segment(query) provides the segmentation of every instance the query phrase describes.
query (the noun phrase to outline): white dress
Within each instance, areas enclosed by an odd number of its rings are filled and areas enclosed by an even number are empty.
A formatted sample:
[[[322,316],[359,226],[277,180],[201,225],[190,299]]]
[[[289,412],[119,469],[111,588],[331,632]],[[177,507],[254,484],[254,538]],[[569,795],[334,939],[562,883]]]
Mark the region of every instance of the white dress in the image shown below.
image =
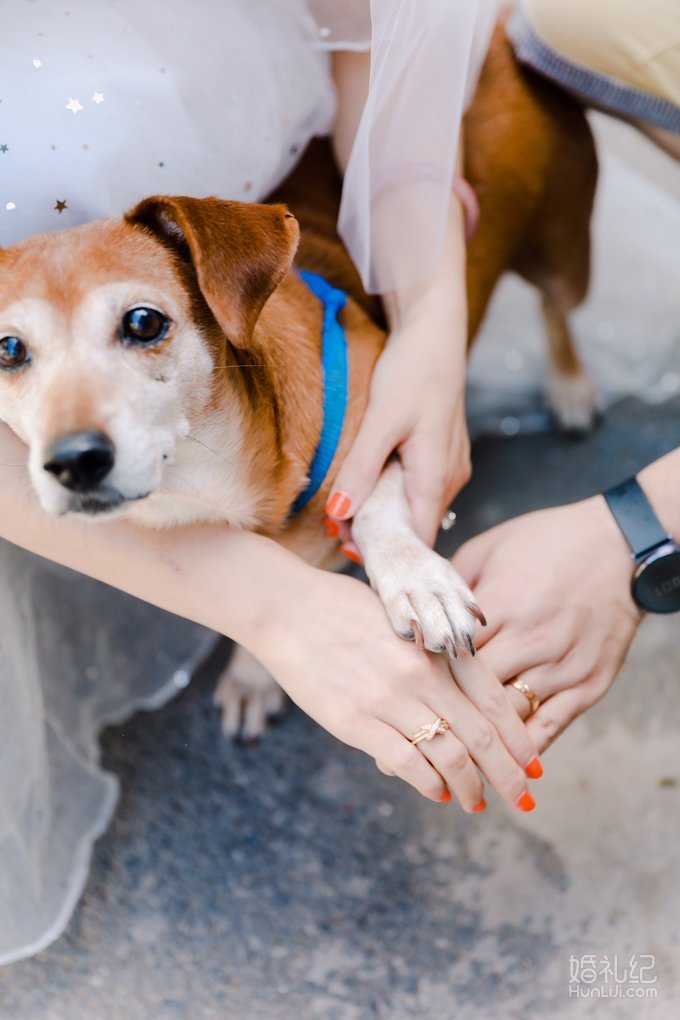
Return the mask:
[[[120,214],[146,195],[160,192],[258,200],[282,180],[312,136],[329,132],[333,122],[334,98],[327,49],[372,49],[372,70],[369,97],[346,177],[340,223],[343,234],[369,289],[381,291],[428,271],[436,261],[450,189],[460,117],[480,65],[492,24],[494,0],[371,0],[272,0],[69,0],[68,6],[45,0],[0,0],[0,246],[37,233]],[[213,640],[210,633],[0,542],[0,963],[37,952],[62,933],[87,878],[92,842],[107,826],[117,798],[117,780],[99,769],[97,735],[104,725],[120,721],[138,708],[155,708],[188,682],[192,667]],[[386,242],[405,256],[397,263],[380,261]]]

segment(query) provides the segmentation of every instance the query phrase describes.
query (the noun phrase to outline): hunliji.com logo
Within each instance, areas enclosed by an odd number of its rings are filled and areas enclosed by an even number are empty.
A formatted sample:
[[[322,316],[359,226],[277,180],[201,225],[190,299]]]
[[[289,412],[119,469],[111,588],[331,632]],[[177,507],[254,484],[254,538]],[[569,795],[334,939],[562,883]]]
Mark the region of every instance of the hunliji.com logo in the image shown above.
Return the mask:
[[[652,955],[634,954],[627,959],[607,955],[597,956],[588,954],[580,957],[569,956],[569,997],[587,997],[608,999],[623,998],[658,998],[657,976],[654,972],[656,958]]]

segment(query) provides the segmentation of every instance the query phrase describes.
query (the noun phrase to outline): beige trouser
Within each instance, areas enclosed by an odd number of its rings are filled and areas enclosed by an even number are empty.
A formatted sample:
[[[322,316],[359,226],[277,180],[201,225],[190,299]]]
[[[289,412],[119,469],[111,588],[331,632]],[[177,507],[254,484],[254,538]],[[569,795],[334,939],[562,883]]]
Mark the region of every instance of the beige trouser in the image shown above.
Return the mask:
[[[619,80],[680,107],[680,0],[521,0],[524,17],[536,34],[549,46],[568,60],[599,73]]]

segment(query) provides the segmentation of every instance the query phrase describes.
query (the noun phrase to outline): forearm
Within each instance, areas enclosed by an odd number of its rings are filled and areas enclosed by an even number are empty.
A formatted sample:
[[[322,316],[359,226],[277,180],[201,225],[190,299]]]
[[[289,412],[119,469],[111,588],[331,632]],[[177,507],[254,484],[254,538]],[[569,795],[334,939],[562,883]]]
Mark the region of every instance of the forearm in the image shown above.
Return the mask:
[[[305,583],[312,568],[274,542],[256,534],[212,525],[197,525],[158,530],[146,529],[125,521],[90,523],[71,517],[52,519],[41,509],[31,489],[26,470],[19,465],[26,459],[26,448],[4,425],[0,425],[0,535],[21,547],[111,585],[152,604],[230,636],[256,653],[261,636],[272,631],[272,622]]]
[[[445,338],[457,355],[460,366],[464,368],[467,346],[466,250],[465,239],[465,220],[463,208],[457,197],[452,193],[447,212],[441,256],[437,269],[433,276],[419,284],[403,288],[385,295],[383,299],[390,327],[394,330],[413,327],[422,336],[431,335]]]
[[[414,328],[414,335],[440,337],[445,335],[457,352],[462,368],[465,361],[467,336],[465,211],[457,196],[452,192],[448,207],[441,254],[435,273],[421,283],[382,295],[390,327],[394,331]],[[333,135],[334,150],[342,174],[346,171],[368,91],[370,64],[370,54],[339,52],[334,55],[333,70],[338,102],[338,108]],[[382,247],[380,232],[376,230],[374,258],[388,261],[399,257],[390,243],[389,219],[400,214],[399,208],[393,208],[389,193],[384,200],[381,216],[385,216]],[[462,172],[463,158],[462,145],[457,155],[456,172]]]
[[[674,537],[676,541],[680,541],[680,447],[646,467],[638,476],[641,484],[665,530]]]

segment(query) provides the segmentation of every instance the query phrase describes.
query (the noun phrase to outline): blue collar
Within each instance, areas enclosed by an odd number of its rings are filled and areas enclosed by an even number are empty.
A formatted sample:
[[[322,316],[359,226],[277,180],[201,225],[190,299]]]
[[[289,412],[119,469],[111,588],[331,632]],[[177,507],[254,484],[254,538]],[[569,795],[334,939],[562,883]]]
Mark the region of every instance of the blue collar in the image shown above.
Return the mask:
[[[331,286],[322,276],[308,271],[300,271],[299,275],[323,305],[322,351],[321,356],[323,379],[323,424],[317,447],[308,472],[308,484],[295,500],[290,511],[291,516],[297,513],[314,497],[325,478],[336,453],[342,431],[348,398],[348,368],[347,345],[345,332],[338,320],[338,315],[345,305],[348,298],[344,292]]]

